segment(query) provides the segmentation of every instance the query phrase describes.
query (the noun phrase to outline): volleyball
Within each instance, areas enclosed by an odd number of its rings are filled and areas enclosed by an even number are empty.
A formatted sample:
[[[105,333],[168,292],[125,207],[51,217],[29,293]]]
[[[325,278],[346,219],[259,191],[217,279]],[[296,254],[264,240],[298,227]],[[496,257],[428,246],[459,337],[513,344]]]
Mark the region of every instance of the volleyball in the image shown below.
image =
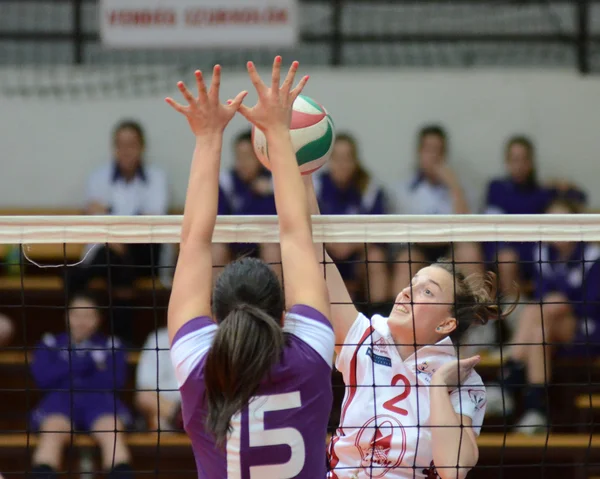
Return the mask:
[[[324,165],[331,155],[335,139],[335,133],[333,121],[330,115],[322,105],[307,96],[299,95],[294,102],[290,130],[292,142],[301,174],[305,175],[313,173]],[[255,153],[263,165],[270,170],[270,163],[268,155],[268,147],[265,135],[261,130],[253,126],[252,131],[252,140]]]

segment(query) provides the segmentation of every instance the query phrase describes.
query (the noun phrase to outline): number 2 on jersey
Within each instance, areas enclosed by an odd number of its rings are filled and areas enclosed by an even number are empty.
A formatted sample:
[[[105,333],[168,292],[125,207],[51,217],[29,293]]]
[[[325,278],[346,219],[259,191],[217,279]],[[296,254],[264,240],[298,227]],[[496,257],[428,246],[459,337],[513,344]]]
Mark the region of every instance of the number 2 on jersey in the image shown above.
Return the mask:
[[[388,410],[399,414],[403,416],[407,416],[409,412],[405,409],[397,406],[397,404],[405,399],[409,396],[411,390],[411,386],[409,381],[403,374],[398,374],[393,377],[391,386],[397,386],[401,381],[404,386],[404,390],[402,393],[387,401],[383,405],[383,407]]]

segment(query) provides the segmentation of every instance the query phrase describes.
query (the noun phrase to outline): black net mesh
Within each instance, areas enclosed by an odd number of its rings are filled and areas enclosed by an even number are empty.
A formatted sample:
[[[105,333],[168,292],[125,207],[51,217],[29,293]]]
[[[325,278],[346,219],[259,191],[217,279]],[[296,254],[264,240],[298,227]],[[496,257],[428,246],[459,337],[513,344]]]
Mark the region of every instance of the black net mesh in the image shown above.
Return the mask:
[[[159,257],[163,246],[127,245],[146,249],[143,262],[126,261],[121,245],[98,244],[89,253],[84,264],[70,267],[85,251],[84,244],[6,246],[0,279],[0,330],[4,342],[0,354],[2,376],[0,424],[0,469],[6,478],[28,477],[32,471],[42,474],[39,458],[55,447],[65,452],[54,459],[59,470],[71,474],[98,474],[128,461],[137,477],[196,477],[195,465],[183,424],[165,330],[171,268],[160,265]],[[487,296],[484,301],[498,313],[486,325],[473,326],[460,339],[452,337],[461,358],[479,354],[483,358],[476,368],[488,393],[481,393],[482,386],[462,384],[457,406],[484,420],[478,441],[479,461],[469,478],[507,477],[522,478],[592,477],[600,470],[595,439],[597,410],[600,406],[597,353],[600,300],[600,246],[574,242],[570,261],[555,258],[548,244],[531,242],[532,259],[514,265],[532,271],[530,281],[519,284],[520,295]],[[445,477],[446,469],[454,474],[458,462],[440,466],[411,455],[415,448],[427,449],[434,424],[427,419],[432,383],[397,374],[385,385],[386,370],[399,367],[382,338],[373,332],[343,344],[359,364],[342,367],[332,375],[334,399],[328,430],[335,438],[360,428],[353,466],[331,448],[327,457],[337,477]],[[401,303],[417,309],[421,285],[415,279],[397,299],[373,301],[381,268],[390,276],[421,274],[436,255],[444,254],[443,267],[454,275],[453,289],[458,292],[464,285],[456,274],[473,270],[502,273],[507,264],[498,258],[484,265],[464,260],[462,243],[428,245],[416,243],[397,250],[383,264],[374,255],[376,244],[356,244],[357,256],[336,261],[368,329],[381,327],[377,314],[386,316]],[[416,361],[415,377],[432,376],[436,353]],[[356,401],[366,401],[364,394],[372,395],[374,413],[357,416]],[[412,415],[411,407],[426,411],[418,422]],[[454,309],[474,305],[455,298]],[[13,326],[12,340],[4,334],[7,323]],[[416,429],[416,440],[405,440],[399,431],[409,436]],[[90,333],[98,313],[98,333]],[[42,442],[41,427],[50,439]],[[86,338],[74,347],[73,338]],[[502,320],[501,313],[515,309]],[[417,322],[417,310],[413,308],[413,321]],[[414,348],[414,343],[395,346]],[[417,344],[417,349],[433,345]]]

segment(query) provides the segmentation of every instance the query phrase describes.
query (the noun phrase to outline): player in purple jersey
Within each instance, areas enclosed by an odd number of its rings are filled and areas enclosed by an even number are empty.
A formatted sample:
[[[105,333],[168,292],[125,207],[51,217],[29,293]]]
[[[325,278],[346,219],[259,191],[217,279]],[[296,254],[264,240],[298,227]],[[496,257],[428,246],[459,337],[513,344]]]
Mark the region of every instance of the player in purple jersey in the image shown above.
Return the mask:
[[[307,82],[307,76],[292,88],[298,65],[295,61],[280,89],[281,58],[277,57],[274,63],[270,88],[263,83],[252,63],[248,62],[248,72],[258,94],[258,102],[252,109],[241,105],[245,91],[225,106],[219,103],[220,66],[214,68],[211,87],[207,91],[200,71],[196,72],[198,97],[194,98],[182,82],[177,85],[188,103],[185,107],[167,99],[174,109],[185,115],[196,138],[181,234],[181,247],[169,305],[168,322],[172,358],[181,392],[184,426],[191,439],[199,477],[212,479],[229,478],[324,478],[326,473],[325,438],[332,400],[331,367],[334,350],[334,335],[329,320],[329,299],[326,286],[313,244],[310,217],[306,195],[293,150],[289,130],[293,102]],[[280,243],[285,283],[285,299],[275,273],[261,260],[248,258],[229,264],[220,275],[212,292],[211,242],[217,214],[218,182],[223,131],[237,110],[265,133],[269,146],[280,231]]]

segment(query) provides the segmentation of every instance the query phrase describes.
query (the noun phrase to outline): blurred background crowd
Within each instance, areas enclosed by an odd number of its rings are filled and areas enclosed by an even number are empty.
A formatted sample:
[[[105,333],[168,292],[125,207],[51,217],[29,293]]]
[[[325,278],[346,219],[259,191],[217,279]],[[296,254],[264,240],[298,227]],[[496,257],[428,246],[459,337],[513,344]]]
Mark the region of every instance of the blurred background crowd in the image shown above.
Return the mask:
[[[299,2],[300,41],[297,46],[283,48],[284,60],[298,59],[312,78],[306,94],[319,98],[335,118],[337,135],[330,162],[313,177],[323,215],[581,214],[599,211],[596,117],[600,86],[594,73],[600,66],[600,4],[591,1],[447,2],[373,1]],[[180,214],[192,147],[181,126],[159,102],[177,82],[198,67],[207,70],[218,62],[233,73],[227,89],[241,89],[245,59],[268,65],[274,48],[231,50],[108,50],[99,43],[100,6],[94,1],[1,0],[0,5],[0,134],[5,172],[0,179],[0,215],[54,214],[149,215]],[[48,245],[3,245],[0,275],[1,394],[6,398],[0,429],[27,434],[42,431],[27,461],[39,476],[61,467],[63,449],[72,442],[74,432],[90,433],[101,448],[101,466],[116,473],[138,459],[122,431],[160,431],[170,435],[182,431],[179,397],[168,351],[165,308],[177,253],[176,244]],[[580,394],[587,394],[591,411],[600,341],[600,246],[590,242],[538,243],[532,226],[532,242],[376,244],[337,243],[326,245],[362,312],[387,315],[395,298],[419,269],[441,257],[450,258],[464,273],[492,271],[498,275],[498,302],[520,304],[507,321],[494,321],[473,331],[461,344],[460,354],[484,353],[488,401],[488,433],[544,435],[550,426],[571,433],[588,434],[594,427],[572,427]],[[254,154],[250,132],[241,120],[228,133],[219,187],[219,215],[276,215],[271,178]],[[257,255],[280,272],[278,244],[213,244],[214,264],[223,265],[243,255]],[[548,389],[562,369],[586,375],[585,385]],[[344,384],[333,374],[338,390],[330,424],[335,427]],[[71,267],[39,269],[28,260],[49,265],[79,263]],[[4,464],[0,439],[0,469]]]

